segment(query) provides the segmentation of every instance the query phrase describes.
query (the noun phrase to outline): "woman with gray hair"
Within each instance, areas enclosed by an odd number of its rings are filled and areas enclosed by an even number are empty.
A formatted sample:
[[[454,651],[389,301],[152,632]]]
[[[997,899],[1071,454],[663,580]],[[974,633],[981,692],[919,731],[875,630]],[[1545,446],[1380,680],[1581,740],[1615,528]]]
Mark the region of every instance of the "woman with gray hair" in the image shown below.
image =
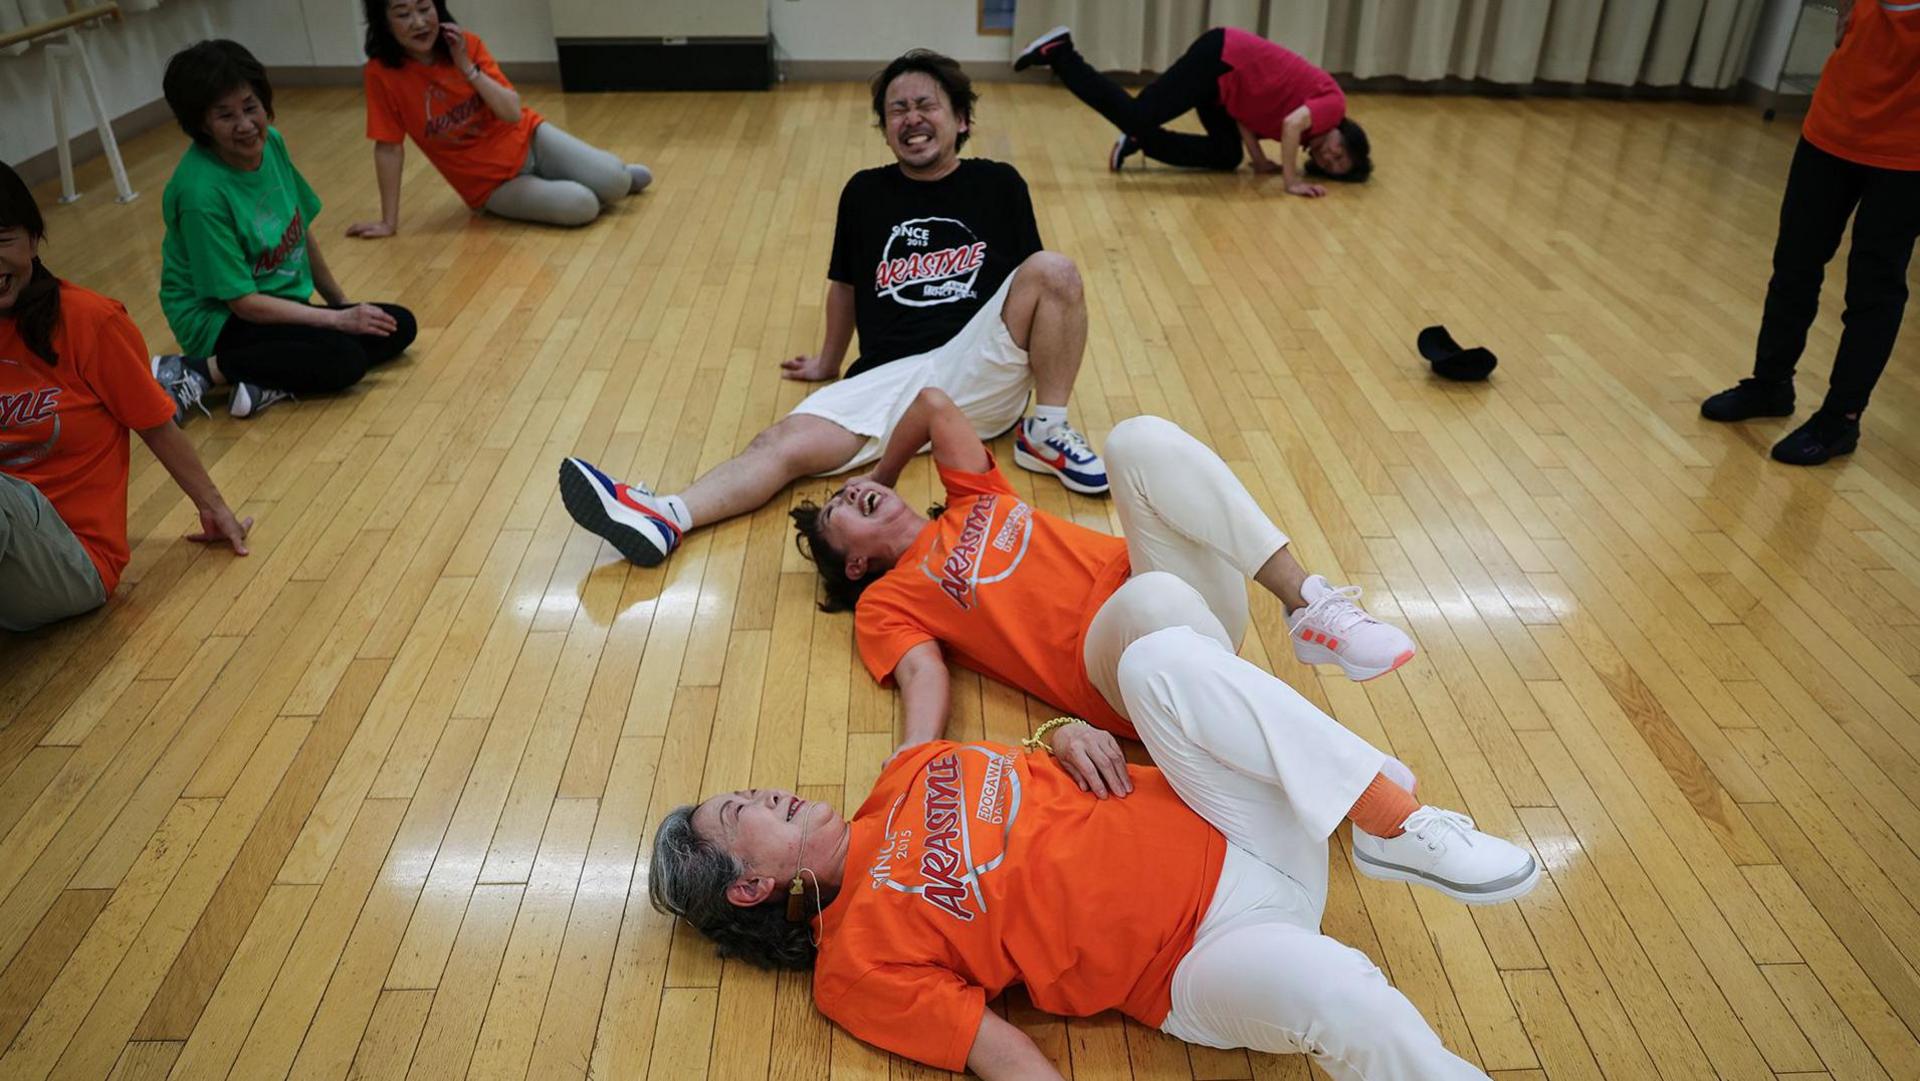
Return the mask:
[[[890,760],[851,822],[826,805],[767,788],[728,793],[669,813],[657,829],[649,882],[654,906],[687,919],[727,956],[771,968],[812,969],[816,1007],[861,1040],[945,1070],[969,1069],[985,1080],[1060,1076],[1034,1042],[985,1005],[1010,984],[1024,983],[1036,1007],[1078,1017],[1112,1009],[1194,1044],[1310,1054],[1337,1081],[1415,1077],[1435,1081],[1485,1077],[1453,1053],[1364,954],[1318,932],[1327,879],[1327,836],[1347,817],[1359,832],[1406,811],[1412,773],[1207,636],[1178,625],[1139,638],[1122,657],[1119,679],[1137,729],[1160,768],[1124,766],[1110,798],[1085,790],[1053,755],[1111,753],[1112,736],[1065,717],[1044,724],[1022,748],[941,740],[909,747]],[[1469,842],[1469,819],[1424,806],[1405,818],[1406,830],[1434,850]],[[1539,876],[1532,860],[1506,896],[1523,894]],[[1331,782],[1362,798],[1350,804],[1321,797]],[[1405,782],[1377,792],[1382,771]]]

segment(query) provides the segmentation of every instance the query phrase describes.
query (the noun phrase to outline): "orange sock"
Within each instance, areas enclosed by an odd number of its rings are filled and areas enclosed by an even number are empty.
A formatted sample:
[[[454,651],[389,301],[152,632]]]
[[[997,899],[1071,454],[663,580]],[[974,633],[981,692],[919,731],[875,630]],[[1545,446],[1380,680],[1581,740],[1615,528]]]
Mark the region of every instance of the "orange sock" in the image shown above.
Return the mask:
[[[1382,838],[1398,837],[1404,831],[1399,827],[1420,805],[1413,795],[1383,774],[1378,774],[1351,807],[1347,817],[1363,832]]]

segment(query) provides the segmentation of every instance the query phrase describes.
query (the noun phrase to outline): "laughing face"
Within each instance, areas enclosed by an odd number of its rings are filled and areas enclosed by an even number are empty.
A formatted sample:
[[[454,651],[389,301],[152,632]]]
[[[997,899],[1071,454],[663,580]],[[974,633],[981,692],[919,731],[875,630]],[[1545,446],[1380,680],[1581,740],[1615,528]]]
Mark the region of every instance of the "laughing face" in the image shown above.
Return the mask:
[[[895,78],[886,88],[883,105],[885,138],[905,173],[916,178],[935,179],[951,171],[957,164],[958,135],[968,129],[968,123],[954,114],[949,96],[933,77],[923,72],[908,72]]]
[[[209,109],[203,126],[220,157],[231,166],[246,171],[257,169],[262,162],[270,117],[251,87],[243,84],[217,99]]]
[[[33,261],[37,252],[38,239],[30,234],[26,228],[18,226],[0,226],[0,315],[7,315],[11,313],[22,291],[31,278]]]
[[[771,895],[766,888],[768,882],[782,887],[803,867],[820,872],[836,857],[846,824],[837,811],[826,803],[805,800],[785,790],[749,789],[712,797],[696,807],[691,823],[700,836],[720,846],[744,866],[747,880],[754,880],[758,887],[740,891],[735,903],[757,903]],[[827,876],[837,877],[837,866]]]
[[[394,37],[406,52],[418,60],[430,60],[440,33],[440,22],[434,0],[395,0],[387,6],[388,25]]]
[[[926,519],[908,506],[893,489],[866,478],[849,481],[821,507],[820,534],[844,556],[847,575],[855,580],[865,577],[870,570],[882,570],[891,565],[903,537],[910,540],[925,523]]]

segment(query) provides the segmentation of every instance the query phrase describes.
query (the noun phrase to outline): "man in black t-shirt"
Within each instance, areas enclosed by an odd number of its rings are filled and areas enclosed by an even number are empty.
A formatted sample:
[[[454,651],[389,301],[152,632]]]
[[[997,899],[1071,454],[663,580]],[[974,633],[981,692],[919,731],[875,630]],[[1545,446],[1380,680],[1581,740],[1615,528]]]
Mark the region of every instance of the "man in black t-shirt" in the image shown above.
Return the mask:
[[[1015,464],[1050,474],[1075,493],[1101,494],[1109,488],[1103,461],[1067,422],[1067,405],[1084,349],[1088,322],[1078,272],[1068,258],[1043,249],[1026,184],[1011,164],[957,156],[969,133],[976,94],[957,62],[917,49],[893,61],[872,83],[874,113],[897,163],[856,173],[842,190],[829,269],[824,338],[820,351],[782,362],[784,377],[809,382],[836,378],[857,327],[861,352],[843,379],[808,396],[791,414],[756,436],[744,450],[672,496],[619,482],[580,458],[566,458],[559,471],[562,499],[575,521],[611,542],[629,559],[650,567],[664,560],[689,529],[754,510],[798,477],[846,472],[877,460],[887,436],[921,389],[938,387],[960,406],[984,440],[1016,426]],[[1023,420],[1030,391],[1035,406]]]

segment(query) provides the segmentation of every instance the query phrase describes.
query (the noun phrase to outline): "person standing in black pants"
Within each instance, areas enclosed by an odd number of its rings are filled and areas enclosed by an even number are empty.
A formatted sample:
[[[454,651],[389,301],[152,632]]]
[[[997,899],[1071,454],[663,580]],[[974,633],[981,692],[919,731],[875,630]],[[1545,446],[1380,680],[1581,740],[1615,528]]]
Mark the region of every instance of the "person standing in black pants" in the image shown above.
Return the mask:
[[[1212,28],[1201,35],[1176,62],[1135,96],[1093,68],[1074,48],[1070,30],[1063,25],[1040,36],[1013,61],[1016,72],[1037,64],[1051,67],[1068,89],[1122,131],[1109,156],[1109,168],[1117,172],[1136,150],[1165,164],[1223,171],[1236,169],[1245,155],[1257,173],[1283,173],[1288,192],[1313,198],[1326,193],[1321,186],[1303,181],[1297,173],[1301,148],[1306,149],[1307,171],[1316,176],[1354,182],[1365,180],[1371,171],[1370,146],[1364,130],[1345,115],[1346,96],[1330,75],[1296,54],[1257,35],[1233,28]],[[1205,135],[1167,131],[1162,125],[1190,111],[1197,113]],[[1279,162],[1267,159],[1259,143],[1262,138],[1282,143]]]
[[[1807,421],[1773,446],[1772,458],[1788,464],[1815,465],[1857,448],[1860,417],[1895,345],[1908,294],[1906,274],[1920,229],[1920,76],[1920,5],[1865,0],[1841,11],[1839,44],[1823,70],[1790,167],[1752,377],[1703,401],[1700,413],[1709,420],[1729,422],[1794,413],[1793,375],[1818,307],[1825,266],[1836,253],[1849,218],[1853,219],[1842,333],[1824,402]]]

